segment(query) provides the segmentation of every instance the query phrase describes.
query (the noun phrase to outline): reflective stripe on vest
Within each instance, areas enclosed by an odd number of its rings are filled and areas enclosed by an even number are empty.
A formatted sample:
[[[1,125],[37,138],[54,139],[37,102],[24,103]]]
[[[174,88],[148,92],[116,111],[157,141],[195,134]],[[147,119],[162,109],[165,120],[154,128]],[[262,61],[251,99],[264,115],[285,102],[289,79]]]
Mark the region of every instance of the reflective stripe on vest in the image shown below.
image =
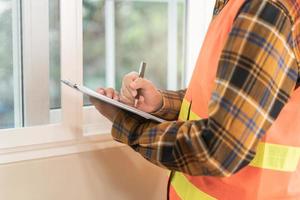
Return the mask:
[[[177,194],[182,200],[214,200],[216,199],[212,197],[205,193],[200,190],[187,180],[187,178],[181,173],[175,173],[173,177],[172,178],[172,183],[171,183]]]
[[[275,170],[288,172],[292,172],[296,170],[299,162],[300,156],[300,147],[295,147],[275,144],[260,142],[257,148],[256,156],[255,157],[250,164],[250,166],[259,168]],[[198,120],[202,118],[191,111],[189,114],[190,103],[185,99],[183,100],[179,120]]]
[[[189,111],[190,105],[190,103],[185,99],[184,98],[181,106],[181,109],[179,117],[179,119],[184,121],[185,120],[197,120],[201,119],[198,115],[191,111]]]
[[[297,168],[299,162],[300,156],[300,148],[296,147],[280,145],[267,143],[264,143],[260,142],[257,148],[257,152],[255,157],[250,164],[250,166],[263,168],[264,169],[268,169],[281,171],[288,172],[294,172]]]
[[[254,159],[250,164],[250,166],[255,167],[266,169],[277,170],[287,172],[292,172],[296,170],[299,162],[300,156],[300,148],[283,146],[283,145],[270,144],[266,143],[260,143],[258,146],[256,155]],[[177,195],[183,200],[196,200],[200,199],[203,200],[212,200],[216,199],[203,192],[195,186],[190,182],[188,180],[182,173],[176,172],[172,178],[171,184]]]

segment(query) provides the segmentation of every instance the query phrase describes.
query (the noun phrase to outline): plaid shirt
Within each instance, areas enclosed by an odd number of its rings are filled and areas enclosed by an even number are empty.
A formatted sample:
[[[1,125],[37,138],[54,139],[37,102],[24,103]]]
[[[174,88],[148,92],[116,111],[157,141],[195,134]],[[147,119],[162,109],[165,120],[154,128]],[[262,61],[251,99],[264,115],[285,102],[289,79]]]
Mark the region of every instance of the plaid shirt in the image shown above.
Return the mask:
[[[209,118],[195,121],[177,121],[185,90],[177,91],[163,91],[163,107],[154,114],[169,121],[159,124],[130,113],[121,111],[115,118],[112,129],[112,135],[115,140],[127,144],[149,161],[159,166],[172,170],[180,171],[192,175],[223,176],[229,176],[247,165],[255,156],[257,144],[270,127],[282,109],[289,99],[290,95],[296,87],[300,64],[300,24],[299,20],[300,6],[296,0],[247,0],[243,5],[238,13],[219,61],[216,79],[209,106]],[[227,1],[223,0],[216,3],[215,14],[224,7]]]

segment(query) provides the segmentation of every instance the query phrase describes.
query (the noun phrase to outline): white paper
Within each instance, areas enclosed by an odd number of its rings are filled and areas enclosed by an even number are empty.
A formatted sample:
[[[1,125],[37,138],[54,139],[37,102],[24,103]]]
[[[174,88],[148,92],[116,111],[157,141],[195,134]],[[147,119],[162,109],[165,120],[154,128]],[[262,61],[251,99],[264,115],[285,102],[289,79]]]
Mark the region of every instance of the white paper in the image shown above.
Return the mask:
[[[109,98],[104,95],[102,95],[84,86],[82,86],[78,85],[66,80],[62,80],[62,83],[66,84],[68,86],[81,92],[86,95],[90,96],[107,103],[113,105],[117,107],[133,113],[143,117],[147,119],[149,119],[153,120],[157,122],[165,122],[165,120],[140,110],[136,109],[136,108],[125,104],[113,99]]]

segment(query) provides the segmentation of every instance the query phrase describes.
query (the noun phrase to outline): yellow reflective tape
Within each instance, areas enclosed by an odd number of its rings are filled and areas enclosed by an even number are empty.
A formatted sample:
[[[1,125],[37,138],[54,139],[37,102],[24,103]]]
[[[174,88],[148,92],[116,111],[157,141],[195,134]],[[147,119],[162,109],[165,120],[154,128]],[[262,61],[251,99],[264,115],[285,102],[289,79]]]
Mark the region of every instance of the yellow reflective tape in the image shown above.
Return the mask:
[[[202,118],[198,116],[198,115],[191,111],[190,114],[190,119],[188,120],[198,120],[202,119]]]
[[[292,172],[296,171],[299,163],[300,157],[300,148],[298,147],[287,146],[275,144],[265,143],[259,143],[257,150],[256,156],[250,164],[250,166],[266,169],[276,170],[281,171],[288,172]],[[199,200],[197,199],[209,200],[216,199],[203,192],[195,186],[190,182],[188,180],[182,173],[176,172],[172,179],[172,185],[178,196],[183,200]]]
[[[203,192],[196,187],[191,183],[188,180],[182,173],[176,172],[172,179],[172,183],[171,183],[178,196],[183,200],[214,200],[216,199],[207,194]]]
[[[188,115],[189,117],[190,115],[189,120],[197,120],[201,119],[198,115],[191,111],[189,114],[190,101],[189,103],[186,99],[183,99],[183,101],[181,107],[180,113],[179,115],[179,119],[185,121],[183,120],[188,120]]]
[[[188,114],[189,110],[190,103],[185,99],[184,98],[181,106],[180,114],[179,115],[179,119],[184,121],[187,120],[189,113]]]
[[[296,170],[300,159],[300,147],[295,147],[275,144],[265,143],[260,142],[258,146],[255,158],[252,161],[249,165],[255,167],[266,169],[268,169],[288,172],[292,172]],[[188,116],[190,116],[189,120],[197,120],[202,119],[191,110],[188,114],[190,103],[184,98],[182,105],[180,115],[180,120],[187,120]]]
[[[288,172],[292,172],[296,171],[299,162],[300,156],[300,148],[296,147],[280,145],[276,144],[264,143],[259,143],[257,150],[256,156],[255,157],[250,164],[250,166],[257,167],[261,168]]]

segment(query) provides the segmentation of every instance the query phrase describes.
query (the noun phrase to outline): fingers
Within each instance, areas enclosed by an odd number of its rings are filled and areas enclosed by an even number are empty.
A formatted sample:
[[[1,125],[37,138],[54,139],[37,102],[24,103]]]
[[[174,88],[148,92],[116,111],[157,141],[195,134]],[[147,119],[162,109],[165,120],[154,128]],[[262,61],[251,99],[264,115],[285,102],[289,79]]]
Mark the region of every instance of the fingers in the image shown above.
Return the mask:
[[[145,98],[142,96],[140,96],[139,99],[139,104],[141,104],[145,102]]]
[[[139,78],[139,74],[136,72],[132,72],[124,76],[122,83],[122,86],[121,95],[123,95],[130,99],[136,95],[136,91],[133,90],[130,86],[130,84],[134,81]]]
[[[114,95],[114,89],[110,88],[107,88],[105,91],[107,97],[111,98],[112,99]]]
[[[107,96],[107,97],[115,100],[119,100],[119,93],[117,91],[112,88],[98,88],[96,91],[100,94]]]
[[[123,79],[123,82],[131,82],[137,79],[138,77],[139,79],[139,74],[136,72],[131,72],[127,74],[126,74]]]
[[[121,90],[120,101],[124,103],[129,105],[133,105],[134,101],[134,98],[126,88],[122,88]]]
[[[136,80],[130,83],[130,88],[135,91],[138,89],[147,89],[153,86],[152,82],[149,81],[149,80],[142,78],[137,78]]]
[[[113,97],[113,99],[119,101],[120,97],[119,99],[119,93],[116,91],[115,90]]]
[[[139,78],[139,74],[136,72],[132,72],[124,76],[122,83],[122,87],[124,87],[128,89],[129,90],[131,90],[130,85],[132,82]]]
[[[121,93],[120,97],[121,101],[125,102],[123,103],[128,103],[133,101],[135,96],[137,95],[133,95],[131,90],[129,90],[125,87],[122,87],[121,89]]]
[[[95,91],[103,95],[105,95],[105,91],[104,88],[99,88]]]

